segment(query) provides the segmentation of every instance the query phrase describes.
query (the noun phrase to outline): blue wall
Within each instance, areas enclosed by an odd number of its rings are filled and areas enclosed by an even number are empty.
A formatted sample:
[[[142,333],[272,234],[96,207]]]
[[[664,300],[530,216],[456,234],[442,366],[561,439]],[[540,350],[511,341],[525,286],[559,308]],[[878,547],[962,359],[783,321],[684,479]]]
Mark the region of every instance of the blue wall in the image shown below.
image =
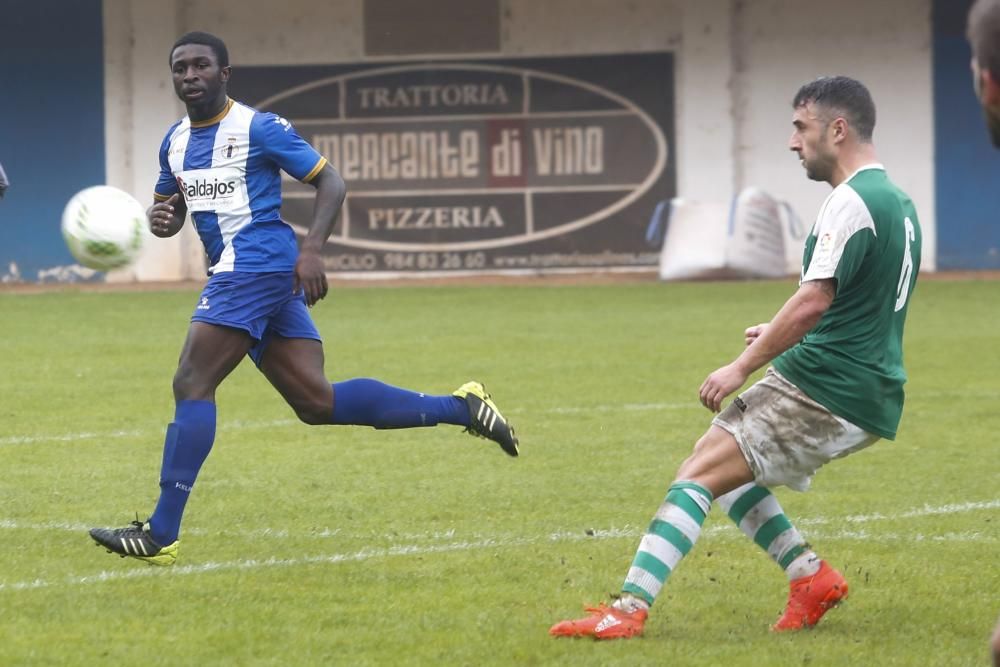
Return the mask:
[[[67,0],[60,2],[33,2],[21,0],[0,0],[0,158],[12,186],[0,204],[0,275],[7,273],[8,262],[16,259],[23,278],[35,281],[39,269],[73,262],[61,239],[60,216],[65,203],[78,189],[105,182],[104,90],[102,0]]]
[[[971,54],[965,36],[966,17],[973,0],[935,0],[933,6],[933,60],[936,212],[937,228],[937,265],[939,269],[1000,269],[1000,151],[994,149],[989,139],[981,109],[973,91],[969,65]]]

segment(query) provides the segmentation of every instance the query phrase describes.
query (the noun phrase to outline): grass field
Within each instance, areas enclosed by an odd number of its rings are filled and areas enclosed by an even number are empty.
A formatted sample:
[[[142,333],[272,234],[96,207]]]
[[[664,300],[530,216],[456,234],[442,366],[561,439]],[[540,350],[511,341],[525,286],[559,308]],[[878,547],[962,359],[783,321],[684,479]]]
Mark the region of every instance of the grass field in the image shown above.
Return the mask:
[[[334,380],[366,375],[425,392],[448,393],[468,378],[482,379],[521,433],[522,457],[516,461],[454,427],[401,431],[302,426],[248,361],[219,390],[219,435],[187,509],[179,565],[165,570],[111,556],[89,542],[88,526],[123,525],[155,504],[164,427],[173,415],[170,382],[196,291],[0,294],[0,415],[0,665],[406,665],[987,665],[987,636],[1000,614],[1000,411],[1000,313],[995,282],[922,282],[914,296],[907,332],[908,398],[899,437],[823,469],[807,495],[778,489],[779,500],[820,553],[847,574],[853,596],[812,632],[775,636],[766,630],[784,605],[785,576],[718,511],[709,516],[701,540],[668,583],[640,640],[606,643],[550,639],[546,628],[618,590],[641,534],[709,415],[697,402],[697,389],[706,374],[739,352],[743,327],[768,318],[795,287],[791,282],[337,289],[314,312],[327,348],[327,374]]]

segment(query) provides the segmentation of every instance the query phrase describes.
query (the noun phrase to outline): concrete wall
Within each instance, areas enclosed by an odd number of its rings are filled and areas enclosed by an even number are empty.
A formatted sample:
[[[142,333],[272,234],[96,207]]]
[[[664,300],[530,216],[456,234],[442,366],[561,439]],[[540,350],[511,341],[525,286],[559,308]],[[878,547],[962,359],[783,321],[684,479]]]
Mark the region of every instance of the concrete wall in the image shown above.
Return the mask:
[[[185,113],[183,105],[174,94],[169,73],[168,53],[176,37],[185,31],[180,2],[133,3],[128,0],[104,0],[106,132],[107,136],[106,167],[108,182],[131,193],[146,205],[153,202],[153,189],[159,172],[158,151],[167,129]],[[203,251],[192,225],[188,224],[175,238],[147,243],[140,259],[130,268],[109,274],[108,281],[145,280],[178,280],[204,276]]]
[[[800,164],[786,148],[791,129],[791,100],[799,84],[820,75],[844,74],[861,80],[869,87],[878,109],[874,141],[880,157],[894,181],[914,199],[924,234],[922,267],[934,269],[935,252],[934,149],[930,3],[923,0],[843,0],[834,6],[822,4],[822,10],[804,12],[801,0],[757,0],[738,3],[737,19],[741,35],[737,61],[740,82],[738,95],[734,101],[737,139],[736,162],[741,167],[735,185],[757,185],[792,204],[798,214],[810,223],[830,188],[825,184],[805,180]]]
[[[923,268],[934,269],[935,252],[930,0],[845,0],[834,6],[814,0],[500,0],[500,51],[472,55],[526,56],[670,50],[677,55],[677,143],[679,195],[693,199],[726,200],[743,186],[756,185],[789,202],[808,226],[830,188],[807,180],[797,160],[787,150],[791,113],[789,102],[800,84],[822,74],[846,74],[860,79],[870,86],[880,114],[874,140],[891,175],[915,200],[925,230]],[[157,175],[156,153],[167,127],[184,113],[170,86],[166,57],[174,37],[192,28],[214,32],[226,39],[237,74],[239,65],[322,63],[373,60],[365,55],[362,0],[335,0],[324,4],[300,0],[220,0],[210,3],[176,0],[135,4],[122,0],[104,0],[106,41],[107,170],[109,181],[143,197],[150,196]],[[150,244],[164,271],[149,276],[151,262],[140,262],[135,277],[168,279],[200,275],[201,268],[190,229],[187,235],[170,243]]]

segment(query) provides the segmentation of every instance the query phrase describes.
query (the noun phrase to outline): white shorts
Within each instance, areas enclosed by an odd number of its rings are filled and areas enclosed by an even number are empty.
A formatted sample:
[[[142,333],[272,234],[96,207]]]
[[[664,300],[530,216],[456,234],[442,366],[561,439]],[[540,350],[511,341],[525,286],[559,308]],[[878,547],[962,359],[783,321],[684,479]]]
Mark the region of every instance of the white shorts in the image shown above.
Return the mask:
[[[769,367],[764,377],[741,394],[714,419],[713,423],[734,436],[758,484],[769,487],[783,485],[799,491],[807,490],[816,471],[830,460],[843,457],[869,446],[881,438],[838,416],[811,399],[774,369]]]

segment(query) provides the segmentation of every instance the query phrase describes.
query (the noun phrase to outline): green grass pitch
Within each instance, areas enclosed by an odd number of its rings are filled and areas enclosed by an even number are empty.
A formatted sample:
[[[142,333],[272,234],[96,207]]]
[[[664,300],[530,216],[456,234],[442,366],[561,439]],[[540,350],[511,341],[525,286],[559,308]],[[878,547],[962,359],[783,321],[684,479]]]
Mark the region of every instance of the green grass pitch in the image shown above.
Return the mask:
[[[447,393],[469,378],[482,379],[520,432],[523,456],[517,460],[453,427],[400,431],[303,426],[248,361],[220,389],[218,437],[188,506],[178,566],[164,570],[112,556],[92,544],[85,529],[145,517],[155,504],[164,427],[172,417],[171,379],[196,291],[0,293],[0,416],[0,665],[288,665],[987,665],[987,637],[1000,614],[1000,378],[1000,314],[996,283],[924,281],[917,287],[907,328],[908,398],[899,437],[822,469],[808,494],[776,490],[787,512],[820,553],[849,577],[852,597],[811,632],[777,636],[767,632],[783,605],[787,589],[783,574],[717,510],[710,515],[699,543],[666,585],[641,639],[608,643],[550,639],[547,627],[618,590],[642,533],[679,465],[711,417],[696,401],[703,377],[739,352],[744,327],[768,319],[795,287],[791,281],[743,283],[337,288],[313,312],[326,341],[327,375],[335,380],[366,375],[424,392]]]

